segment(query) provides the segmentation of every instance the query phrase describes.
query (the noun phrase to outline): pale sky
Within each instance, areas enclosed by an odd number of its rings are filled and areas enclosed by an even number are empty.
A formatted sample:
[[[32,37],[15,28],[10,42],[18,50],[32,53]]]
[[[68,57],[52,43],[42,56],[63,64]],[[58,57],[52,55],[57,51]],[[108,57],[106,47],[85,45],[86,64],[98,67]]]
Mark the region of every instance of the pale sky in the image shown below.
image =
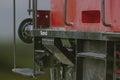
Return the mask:
[[[0,0],[0,41],[6,41],[4,40],[8,41],[6,40],[10,41],[8,40],[13,40],[13,0]],[[28,0],[16,0],[17,10],[17,19],[16,17],[17,23],[17,28],[16,29],[17,29],[20,22],[24,19],[28,17],[30,17],[32,16],[28,16],[27,10],[28,8]],[[50,0],[38,0],[39,5],[38,8],[40,9],[49,10],[50,8]],[[16,30],[16,34],[17,34],[17,30]]]

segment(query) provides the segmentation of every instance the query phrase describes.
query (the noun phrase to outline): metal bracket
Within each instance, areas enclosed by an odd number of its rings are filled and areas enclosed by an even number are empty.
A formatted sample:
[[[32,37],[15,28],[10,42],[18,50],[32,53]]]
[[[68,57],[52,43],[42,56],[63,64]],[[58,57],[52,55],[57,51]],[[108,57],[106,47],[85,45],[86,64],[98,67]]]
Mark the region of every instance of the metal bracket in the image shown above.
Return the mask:
[[[66,13],[67,7],[67,0],[64,0],[64,24],[68,26],[72,26],[73,24],[67,22],[66,17],[67,11]]]
[[[105,0],[102,0],[102,8],[101,6],[102,15],[101,13],[102,24],[107,27],[111,27],[111,24],[106,23],[105,20]]]

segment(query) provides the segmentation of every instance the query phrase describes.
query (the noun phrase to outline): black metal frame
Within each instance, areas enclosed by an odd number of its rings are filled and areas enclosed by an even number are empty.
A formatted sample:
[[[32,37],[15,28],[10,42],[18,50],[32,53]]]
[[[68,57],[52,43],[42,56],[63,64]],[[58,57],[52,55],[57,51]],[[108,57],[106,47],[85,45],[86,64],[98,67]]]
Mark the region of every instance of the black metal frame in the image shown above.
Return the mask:
[[[107,44],[107,49],[106,53],[107,51],[106,62],[106,80],[115,80],[116,79],[115,77],[116,71],[115,73],[116,69],[115,71],[115,65],[114,67],[115,61],[114,62],[115,58],[115,42],[111,41],[108,41]]]
[[[75,64],[75,52],[73,50],[72,52],[67,50],[63,45],[61,41],[61,38],[55,38],[55,42],[54,40],[55,44],[55,46],[68,58],[71,62]]]

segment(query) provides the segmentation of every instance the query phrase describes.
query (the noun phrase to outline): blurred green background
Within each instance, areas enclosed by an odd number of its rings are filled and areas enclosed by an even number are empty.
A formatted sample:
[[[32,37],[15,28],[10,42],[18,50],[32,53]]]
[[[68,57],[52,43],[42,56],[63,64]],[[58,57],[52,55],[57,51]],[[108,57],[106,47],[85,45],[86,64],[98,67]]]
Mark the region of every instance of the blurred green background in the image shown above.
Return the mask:
[[[13,46],[12,42],[8,43],[9,42],[4,43],[6,42],[2,42],[1,44],[0,42],[0,80],[50,80],[49,76],[50,78],[49,71],[47,70],[44,71],[46,72],[43,76],[43,74],[38,76],[34,79],[35,78],[25,76],[18,74],[17,74],[13,72],[12,73],[13,63]],[[18,44],[17,42],[16,48],[17,56],[16,54],[17,62],[16,60],[17,64],[17,67],[23,68],[32,67],[32,52],[31,52],[33,48],[31,47],[34,47],[30,44],[20,44],[22,43]]]

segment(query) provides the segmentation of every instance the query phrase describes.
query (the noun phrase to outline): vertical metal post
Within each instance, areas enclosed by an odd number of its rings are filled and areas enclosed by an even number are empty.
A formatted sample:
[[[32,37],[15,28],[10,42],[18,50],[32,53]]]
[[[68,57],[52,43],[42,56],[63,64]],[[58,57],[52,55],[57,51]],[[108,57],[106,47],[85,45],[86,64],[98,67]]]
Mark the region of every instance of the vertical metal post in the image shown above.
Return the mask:
[[[31,15],[31,0],[29,0],[28,5],[28,14]]]
[[[85,58],[83,58],[79,56],[78,57],[78,53],[83,52],[84,48],[84,44],[85,40],[80,40],[79,38],[76,42],[76,56],[77,54],[76,59],[76,67],[75,65],[76,69],[76,80],[83,80],[83,71],[84,73],[83,68],[83,63],[84,65],[83,60]]]
[[[115,56],[114,51],[115,53],[114,49],[115,51],[115,42],[111,41],[108,41],[107,44],[107,64],[106,69],[107,67],[106,74],[106,80],[115,80],[115,73],[114,69],[115,65],[114,66],[115,62],[114,60]]]
[[[33,29],[35,29],[37,25],[36,16],[37,18],[37,0],[33,0],[33,4],[32,2],[33,6]],[[35,74],[35,38],[33,38],[34,45],[33,58],[33,66],[34,64],[33,69],[33,77]]]
[[[55,80],[54,70],[55,72],[54,68],[50,68],[50,77],[51,79],[49,80]]]
[[[13,0],[13,37],[14,37],[13,42],[14,46],[13,44],[14,50],[14,68],[16,68],[16,2],[17,1]]]
[[[36,28],[37,24],[37,18],[36,20],[37,16],[37,0],[33,0],[33,24],[34,30]]]
[[[113,70],[114,79],[117,79],[116,75],[116,71],[117,63],[116,65],[117,60],[116,59],[116,53],[117,47],[115,42],[114,44],[114,72]]]

